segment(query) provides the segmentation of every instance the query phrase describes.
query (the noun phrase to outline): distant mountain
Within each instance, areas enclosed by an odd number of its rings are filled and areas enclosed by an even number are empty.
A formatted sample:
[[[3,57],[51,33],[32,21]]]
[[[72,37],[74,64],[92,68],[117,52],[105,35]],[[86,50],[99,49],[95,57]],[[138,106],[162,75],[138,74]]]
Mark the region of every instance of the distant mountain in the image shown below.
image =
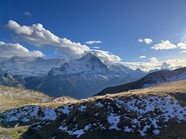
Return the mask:
[[[43,76],[49,72],[53,67],[57,67],[64,63],[66,61],[63,59],[44,59],[40,57],[23,57],[15,56],[9,59],[4,60],[0,62],[0,67],[7,70],[7,71],[11,72],[14,76],[17,75],[21,75],[23,79],[24,78],[31,76]]]
[[[180,68],[172,71],[166,70],[162,70],[154,72],[151,73],[140,79],[136,81],[132,82],[117,86],[109,87],[104,89],[96,95],[102,95],[116,93],[124,91],[128,91],[129,90],[145,88],[161,84],[166,82],[170,82],[182,80],[186,79],[186,67],[182,68]]]
[[[180,138],[182,139],[186,138],[185,130],[186,124],[186,80],[177,82],[163,84],[155,87],[138,90],[135,91],[102,96],[98,96],[78,101],[71,101],[65,104],[61,103],[43,103],[29,104],[10,109],[0,113],[0,123],[2,132],[0,132],[0,137],[3,137],[17,139],[26,139],[30,138],[35,139],[78,139],[153,139],[176,139]],[[3,104],[1,100],[0,102],[1,106]],[[7,102],[3,102],[7,105]]]
[[[53,96],[57,96],[64,95],[71,96],[79,99],[89,97],[100,91],[106,87],[111,86],[117,85],[123,83],[131,82],[144,76],[146,73],[139,69],[135,71],[121,64],[113,63],[108,61],[103,63],[99,58],[92,54],[89,53],[81,58],[69,61],[66,61],[62,59],[54,59],[32,58],[28,57],[24,58],[15,56],[10,59],[0,62],[0,67],[1,67],[13,73],[15,79],[19,81],[28,89],[32,89],[41,91]]]
[[[0,85],[9,86],[13,87],[24,88],[24,87],[20,82],[15,79],[11,73],[1,68],[0,69]]]
[[[96,91],[100,90],[104,87],[109,86],[114,84],[116,85],[122,82],[126,82],[130,80],[126,74],[121,74],[124,72],[119,72],[121,73],[117,74],[113,71],[109,69],[106,65],[101,62],[99,58],[92,54],[88,54],[83,57],[79,59],[71,61],[67,63],[62,64],[61,66],[57,68],[53,68],[49,71],[47,76],[37,88],[37,89],[53,96],[64,95],[68,95],[77,98],[84,98],[89,97],[94,94],[96,93]]]

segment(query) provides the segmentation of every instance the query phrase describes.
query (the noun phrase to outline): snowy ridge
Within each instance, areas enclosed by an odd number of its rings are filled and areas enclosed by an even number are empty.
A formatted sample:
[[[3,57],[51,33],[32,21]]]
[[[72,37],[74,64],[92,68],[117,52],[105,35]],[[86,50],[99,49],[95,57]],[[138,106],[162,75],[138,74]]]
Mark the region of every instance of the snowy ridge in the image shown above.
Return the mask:
[[[149,78],[151,78],[151,82],[152,83],[148,83],[144,84],[143,88],[144,87],[145,88],[161,84],[167,82],[173,82],[177,81],[184,80],[186,79],[186,67],[182,68],[180,68],[172,71],[166,70],[158,71],[150,74],[146,76],[149,81],[148,77]]]
[[[162,70],[150,73],[151,74],[148,74],[142,78],[136,81],[131,82],[124,84],[116,86],[110,87],[104,89],[100,92],[95,95],[103,95],[111,93],[117,93],[130,90],[137,89],[146,88],[159,85],[165,83],[169,82],[173,82],[177,81],[184,80],[186,79],[186,67],[182,68],[180,68],[172,71],[166,70]]]
[[[51,72],[53,72],[54,75],[62,75],[69,76],[81,74],[92,74],[97,73],[97,74],[99,73],[104,74],[108,70],[106,66],[106,65],[103,64],[97,57],[92,54],[87,54],[87,55],[79,59],[70,61],[71,62],[65,63],[58,68],[53,68]]]

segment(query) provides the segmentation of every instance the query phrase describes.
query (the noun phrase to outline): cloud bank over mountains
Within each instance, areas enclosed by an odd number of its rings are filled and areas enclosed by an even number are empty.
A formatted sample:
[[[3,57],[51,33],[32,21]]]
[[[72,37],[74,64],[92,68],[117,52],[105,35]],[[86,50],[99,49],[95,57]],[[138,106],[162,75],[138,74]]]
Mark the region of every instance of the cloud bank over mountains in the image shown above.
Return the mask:
[[[20,42],[18,43],[8,43],[1,41],[0,42],[0,56],[8,58],[16,55],[21,56],[39,57],[43,57],[45,56],[41,51],[35,50],[31,51],[19,43],[24,42],[36,47],[36,49],[42,47],[49,47],[53,48],[59,52],[68,59],[76,59],[81,57],[87,54],[87,53],[91,53],[95,55],[103,61],[121,62],[121,58],[118,56],[113,54],[108,51],[100,50],[100,47],[96,46],[92,47],[86,45],[99,44],[103,42],[99,40],[92,40],[85,42],[82,44],[79,42],[74,42],[66,38],[61,38],[57,36],[50,31],[44,28],[42,24],[39,23],[28,26],[18,24],[16,21],[10,20],[9,21],[7,25],[5,25],[10,31],[14,33],[14,37],[13,38],[15,42]],[[140,54],[139,59],[143,60],[143,62],[122,62],[134,69],[139,68],[140,68],[147,71],[153,69],[167,66],[167,65],[171,68],[183,66],[186,66],[186,60],[182,59],[182,60],[178,59],[162,61],[159,61],[159,58],[156,58],[152,55],[150,59],[146,56]],[[153,45],[151,44],[154,43],[152,39],[148,38],[144,38],[146,39],[139,39],[138,42],[143,42],[149,45],[152,45],[150,49],[153,50],[167,50],[174,49],[183,50],[179,53],[186,53],[186,42],[179,42],[177,45],[172,43],[168,40],[161,40],[161,42]],[[29,13],[25,13],[25,15],[29,16]]]
[[[114,55],[107,51],[99,50],[93,50],[89,48],[89,47],[78,42],[73,42],[70,40],[66,38],[61,38],[57,36],[48,30],[45,29],[42,24],[34,24],[31,26],[22,26],[20,25],[16,22],[12,20],[10,20],[6,26],[9,30],[13,32],[17,35],[14,39],[16,41],[22,42],[26,42],[30,44],[34,45],[38,47],[42,47],[47,46],[53,47],[60,51],[63,54],[69,59],[74,59],[79,58],[87,54],[88,53],[92,53],[94,54],[102,60],[116,61],[120,61],[121,60],[119,56]],[[87,44],[101,43],[101,41],[88,41]]]
[[[12,57],[16,55],[20,56],[35,57],[42,57],[45,55],[42,52],[38,51],[29,51],[28,49],[17,43],[15,44],[11,43],[7,43],[0,41],[0,53],[1,57],[6,58]]]

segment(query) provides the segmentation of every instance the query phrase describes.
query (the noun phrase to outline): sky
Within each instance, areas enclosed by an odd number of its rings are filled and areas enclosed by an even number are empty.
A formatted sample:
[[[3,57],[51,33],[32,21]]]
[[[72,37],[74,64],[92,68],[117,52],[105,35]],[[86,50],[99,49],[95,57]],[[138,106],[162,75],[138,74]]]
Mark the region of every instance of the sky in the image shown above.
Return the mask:
[[[92,53],[98,57],[103,61],[119,62],[134,69],[139,68],[145,71],[157,68],[158,69],[165,68],[174,69],[180,67],[186,66],[186,1],[184,0],[129,0],[57,0],[7,0],[5,1],[0,1],[0,58],[7,58],[15,56],[13,55],[24,56],[50,58],[57,58],[76,59],[82,57],[88,53]]]

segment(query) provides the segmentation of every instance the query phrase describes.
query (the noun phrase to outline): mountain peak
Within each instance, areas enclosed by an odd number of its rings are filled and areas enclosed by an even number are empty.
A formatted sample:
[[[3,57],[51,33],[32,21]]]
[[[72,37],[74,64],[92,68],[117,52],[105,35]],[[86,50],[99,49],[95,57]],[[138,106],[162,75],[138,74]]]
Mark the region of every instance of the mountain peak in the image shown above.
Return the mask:
[[[93,60],[96,61],[94,60],[98,61],[102,61],[100,59],[93,54],[91,53],[87,53],[86,55],[79,59],[88,61]]]

